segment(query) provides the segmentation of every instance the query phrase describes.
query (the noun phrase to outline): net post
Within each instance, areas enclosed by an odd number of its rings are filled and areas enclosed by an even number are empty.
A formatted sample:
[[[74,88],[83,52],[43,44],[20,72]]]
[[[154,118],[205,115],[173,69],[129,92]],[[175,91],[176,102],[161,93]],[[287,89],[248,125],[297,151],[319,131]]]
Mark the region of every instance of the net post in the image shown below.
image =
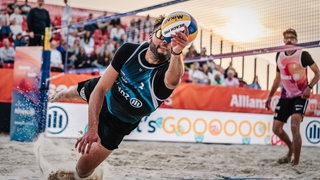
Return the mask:
[[[46,125],[47,108],[48,98],[49,81],[50,71],[50,61],[51,53],[50,49],[51,49],[50,45],[50,41],[52,32],[52,28],[47,27],[45,30],[44,42],[42,56],[41,75],[39,91],[39,107],[38,111],[40,116],[38,123],[38,132],[40,133],[45,131]]]

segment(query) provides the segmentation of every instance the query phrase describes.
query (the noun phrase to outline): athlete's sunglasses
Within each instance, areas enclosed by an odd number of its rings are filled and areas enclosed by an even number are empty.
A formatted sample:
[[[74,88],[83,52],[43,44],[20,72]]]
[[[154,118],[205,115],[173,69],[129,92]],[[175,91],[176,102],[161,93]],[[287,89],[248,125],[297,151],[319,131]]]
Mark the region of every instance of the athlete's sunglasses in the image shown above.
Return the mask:
[[[153,32],[158,39],[163,40],[164,40],[164,36],[162,35],[162,31],[163,30],[159,29]]]

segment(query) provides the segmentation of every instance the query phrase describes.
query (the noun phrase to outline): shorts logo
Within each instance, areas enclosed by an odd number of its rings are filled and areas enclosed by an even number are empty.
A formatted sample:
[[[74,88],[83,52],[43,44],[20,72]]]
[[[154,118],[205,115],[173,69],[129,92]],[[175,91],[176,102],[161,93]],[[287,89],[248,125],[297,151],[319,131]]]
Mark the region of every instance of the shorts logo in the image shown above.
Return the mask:
[[[58,134],[64,131],[66,128],[68,124],[68,115],[64,109],[60,107],[56,106],[53,106],[49,108],[47,115],[47,131],[52,134]]]
[[[85,89],[83,86],[80,91],[80,95],[83,100],[87,101],[85,94]]]
[[[130,101],[131,106],[132,106],[136,108],[140,108],[142,106],[142,102],[140,100],[136,98],[131,98]]]
[[[296,111],[299,111],[303,109],[303,105],[296,105],[295,108]]]
[[[305,133],[306,137],[306,138],[310,143],[314,144],[318,144],[320,141],[320,122],[316,120],[312,120],[311,123],[310,121],[306,128],[306,135]]]

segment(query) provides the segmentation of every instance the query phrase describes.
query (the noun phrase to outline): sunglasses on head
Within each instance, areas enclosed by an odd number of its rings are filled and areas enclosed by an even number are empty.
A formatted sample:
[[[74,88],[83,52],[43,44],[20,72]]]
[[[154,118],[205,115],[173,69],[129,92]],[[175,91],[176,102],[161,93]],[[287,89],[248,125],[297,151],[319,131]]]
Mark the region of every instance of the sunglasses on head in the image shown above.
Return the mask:
[[[159,29],[153,32],[158,39],[163,40],[164,40],[164,36],[162,35],[162,31],[163,30]]]

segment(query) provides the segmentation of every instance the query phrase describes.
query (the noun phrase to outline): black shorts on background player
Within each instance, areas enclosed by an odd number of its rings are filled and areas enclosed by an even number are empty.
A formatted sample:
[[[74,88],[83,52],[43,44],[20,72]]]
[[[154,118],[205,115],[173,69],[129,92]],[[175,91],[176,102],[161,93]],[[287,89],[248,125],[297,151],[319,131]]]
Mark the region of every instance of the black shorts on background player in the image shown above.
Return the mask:
[[[308,102],[308,100],[307,99],[303,99],[299,96],[300,97],[288,98],[280,98],[278,103],[275,109],[275,112],[274,119],[276,119],[286,123],[289,117],[290,116],[295,113],[298,113],[304,115]]]

